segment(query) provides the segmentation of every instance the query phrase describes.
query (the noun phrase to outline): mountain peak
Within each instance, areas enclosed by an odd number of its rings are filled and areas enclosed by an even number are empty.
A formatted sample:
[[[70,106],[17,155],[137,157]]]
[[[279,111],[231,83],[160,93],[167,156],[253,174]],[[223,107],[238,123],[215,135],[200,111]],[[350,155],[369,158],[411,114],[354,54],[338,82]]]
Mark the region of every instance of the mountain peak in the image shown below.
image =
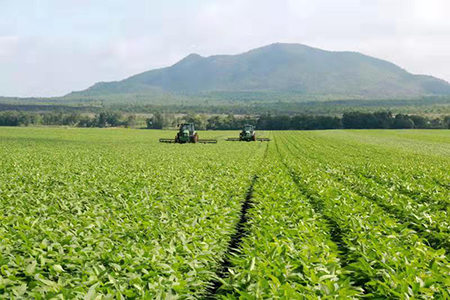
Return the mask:
[[[202,58],[202,56],[196,53],[192,53],[185,57],[186,59],[189,58],[189,59],[196,58]]]
[[[195,62],[199,60],[205,58],[200,55],[195,53],[192,53],[190,54],[175,64],[175,65],[189,63]]]
[[[285,43],[278,42],[268,45],[254,49],[254,50],[261,49],[273,49],[277,50],[282,49],[310,49],[312,50],[325,51],[318,48],[315,48],[304,44],[298,43]]]
[[[434,78],[414,75],[391,63],[355,52],[337,52],[327,51],[301,44],[275,43],[236,55],[219,55],[206,57],[193,53],[187,56],[172,66],[139,74],[117,83],[105,84],[95,86],[87,91],[100,95],[105,92],[124,93],[132,93],[155,89],[165,92],[207,92],[211,91],[228,92],[288,92],[315,97],[319,96],[339,98],[381,99],[392,98],[407,98],[434,95],[450,95],[450,84]]]

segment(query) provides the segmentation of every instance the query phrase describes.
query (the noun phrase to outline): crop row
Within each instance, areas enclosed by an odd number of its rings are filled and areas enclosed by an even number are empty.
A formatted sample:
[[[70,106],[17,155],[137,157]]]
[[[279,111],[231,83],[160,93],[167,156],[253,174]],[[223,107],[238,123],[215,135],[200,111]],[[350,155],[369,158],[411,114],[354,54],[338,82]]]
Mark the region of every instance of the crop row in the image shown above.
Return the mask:
[[[330,162],[330,157],[335,157],[334,162],[339,163],[341,167],[352,172],[374,180],[389,189],[406,195],[420,202],[441,202],[447,206],[450,202],[450,174],[448,170],[450,166],[448,159],[450,155],[450,144],[444,139],[436,140],[434,135],[427,132],[428,140],[405,139],[409,142],[402,148],[399,138],[384,138],[377,141],[372,134],[356,134],[352,132],[342,136],[338,134],[324,137],[316,135],[316,141],[322,145],[314,153],[316,158]],[[405,141],[404,133],[400,137]],[[370,143],[366,140],[371,137]],[[441,140],[441,144],[436,142]],[[387,142],[390,140],[396,142]]]
[[[0,141],[0,197],[1,201],[0,228],[0,296],[8,298],[16,297],[45,298],[57,297],[94,299],[99,296],[115,297],[164,298],[173,296],[194,298],[204,294],[220,263],[239,217],[241,203],[263,151],[262,145],[243,144],[221,150],[207,145],[189,149],[179,145],[160,145],[148,142],[159,137],[151,135],[124,135],[119,131],[55,130],[53,135],[44,130],[34,129],[33,133],[16,130],[14,138]]]
[[[295,299],[360,298],[419,299],[450,298],[450,264],[445,251],[449,249],[450,231],[448,220],[450,151],[447,135],[440,132],[402,131],[332,131],[271,133],[271,143],[220,143],[216,145],[179,145],[157,144],[158,138],[174,135],[158,131],[33,129],[10,128],[0,130],[0,298],[174,298],[191,299],[205,297],[232,299],[276,298]],[[226,137],[228,133],[204,132],[201,137]]]
[[[238,299],[246,299],[280,297],[287,299],[300,298],[350,298],[361,294],[361,289],[353,286],[347,271],[343,269],[338,247],[332,240],[329,225],[313,208],[304,195],[302,195],[286,169],[282,167],[277,159],[275,148],[271,147],[254,188],[253,203],[248,215],[247,231],[239,252],[231,257],[232,266],[229,270],[218,293],[223,298]]]
[[[450,265],[445,256],[445,250],[436,250],[428,246],[426,242],[404,224],[391,217],[380,207],[365,197],[355,192],[328,172],[328,166],[309,157],[314,148],[309,146],[304,140],[300,139],[293,134],[288,134],[279,137],[277,141],[285,146],[279,148],[283,159],[293,171],[298,180],[300,189],[314,201],[321,202],[324,214],[335,221],[343,233],[343,239],[350,250],[348,255],[350,263],[346,268],[355,272],[360,279],[358,282],[369,295],[379,297],[397,297],[401,298],[416,297],[421,298],[448,297],[448,289],[450,285]],[[305,146],[296,148],[294,144]]]
[[[349,158],[347,152],[341,153],[334,152],[332,148],[323,147],[310,154],[314,161],[326,165],[327,173],[332,174],[335,178],[349,186],[352,190],[365,197],[372,200],[400,221],[405,223],[411,228],[417,231],[421,235],[427,238],[428,242],[438,249],[442,247],[449,251],[450,227],[448,212],[448,190],[434,189],[430,189],[421,194],[420,200],[394,185],[374,179],[372,176],[366,176],[367,172],[373,173],[377,171],[387,176],[394,177],[398,174],[403,176],[402,184],[407,185],[417,184],[418,179],[412,180],[406,179],[408,173],[404,169],[400,172],[394,168],[388,171],[378,171],[378,166],[381,162],[376,165],[376,153],[371,154],[371,164],[362,164],[362,167],[358,167],[361,163],[356,162],[354,157]],[[420,180],[420,185],[433,185],[424,178]],[[360,147],[367,153],[370,147]],[[354,149],[353,153],[359,153],[362,158],[361,152]],[[386,164],[386,159],[382,162]]]

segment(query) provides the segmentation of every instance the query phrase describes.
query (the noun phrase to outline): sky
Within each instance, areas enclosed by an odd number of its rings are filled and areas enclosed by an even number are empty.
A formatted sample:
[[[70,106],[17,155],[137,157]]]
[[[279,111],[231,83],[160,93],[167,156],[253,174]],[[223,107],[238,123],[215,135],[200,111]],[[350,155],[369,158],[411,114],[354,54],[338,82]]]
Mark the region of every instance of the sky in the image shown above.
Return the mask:
[[[276,42],[299,43],[332,51],[356,51],[390,61],[413,73],[432,75],[450,82],[450,1],[446,0],[230,0],[62,0],[0,0],[0,96],[35,97],[61,96],[73,91],[83,90],[97,82],[120,80],[135,74],[157,68],[169,66],[191,53],[197,53],[203,56],[219,54],[237,54]]]

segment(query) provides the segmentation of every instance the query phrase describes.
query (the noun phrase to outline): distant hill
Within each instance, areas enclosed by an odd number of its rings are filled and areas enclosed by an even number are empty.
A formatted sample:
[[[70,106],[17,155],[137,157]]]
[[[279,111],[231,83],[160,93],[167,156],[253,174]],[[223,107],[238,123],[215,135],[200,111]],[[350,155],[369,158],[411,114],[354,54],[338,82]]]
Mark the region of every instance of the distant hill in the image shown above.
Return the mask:
[[[430,76],[412,74],[392,63],[354,52],[331,52],[299,44],[282,44],[278,43],[256,49],[237,55],[220,55],[205,57],[195,54],[190,55],[170,67],[145,72],[117,82],[104,82],[98,83],[86,90],[69,94],[69,96],[82,97],[105,96],[131,94],[150,95],[154,94],[159,95],[167,93],[244,93],[253,92],[261,94],[282,92],[291,95],[299,95],[316,97],[375,99],[412,98],[430,95],[450,95],[450,84],[440,79]]]

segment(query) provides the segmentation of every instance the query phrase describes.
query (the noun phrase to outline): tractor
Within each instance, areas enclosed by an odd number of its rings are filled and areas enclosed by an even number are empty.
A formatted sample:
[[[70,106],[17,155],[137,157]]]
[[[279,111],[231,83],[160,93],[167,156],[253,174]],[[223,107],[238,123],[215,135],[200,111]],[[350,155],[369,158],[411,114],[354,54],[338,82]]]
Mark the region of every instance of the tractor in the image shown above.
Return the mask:
[[[239,135],[239,138],[228,138],[227,141],[248,141],[246,142],[255,141],[270,141],[270,139],[268,138],[257,138],[254,126],[252,125],[246,124],[248,125],[245,125]]]
[[[179,130],[175,137],[175,139],[161,139],[158,141],[165,143],[177,143],[181,144],[188,143],[217,143],[217,140],[213,139],[199,139],[198,134],[195,129],[195,127],[194,123],[184,123],[179,125]]]

